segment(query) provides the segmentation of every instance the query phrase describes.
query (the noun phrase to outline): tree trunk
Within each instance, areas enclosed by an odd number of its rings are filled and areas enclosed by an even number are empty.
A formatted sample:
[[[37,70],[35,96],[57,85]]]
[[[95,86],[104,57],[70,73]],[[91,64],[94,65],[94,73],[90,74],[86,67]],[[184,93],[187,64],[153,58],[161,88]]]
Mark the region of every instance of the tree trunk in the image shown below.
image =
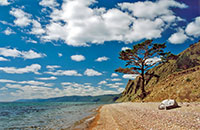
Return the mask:
[[[142,94],[142,98],[143,100],[146,96],[145,85],[145,79],[146,78],[142,77],[142,84],[141,88]]]
[[[145,87],[145,83],[144,70],[144,65],[142,63],[142,70],[140,71],[142,71],[141,75],[142,79],[142,84],[141,89],[142,93],[141,97],[143,100],[146,96]]]

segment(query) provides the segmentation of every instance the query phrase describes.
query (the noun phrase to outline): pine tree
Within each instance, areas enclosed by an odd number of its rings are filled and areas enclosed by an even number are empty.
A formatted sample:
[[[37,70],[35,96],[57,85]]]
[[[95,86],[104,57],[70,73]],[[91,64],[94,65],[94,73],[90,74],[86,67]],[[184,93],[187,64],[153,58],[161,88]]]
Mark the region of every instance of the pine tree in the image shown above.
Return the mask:
[[[164,52],[164,50],[166,47],[165,43],[161,44],[156,43],[152,43],[152,40],[147,40],[143,42],[135,45],[134,45],[132,49],[128,49],[120,52],[120,56],[119,59],[126,61],[126,68],[121,68],[121,67],[115,70],[117,72],[128,74],[136,74],[140,76],[142,83],[140,87],[142,92],[141,98],[143,98],[146,96],[145,85],[145,74],[148,70],[162,62],[167,62],[171,54],[170,52]],[[158,60],[155,60],[156,59]]]

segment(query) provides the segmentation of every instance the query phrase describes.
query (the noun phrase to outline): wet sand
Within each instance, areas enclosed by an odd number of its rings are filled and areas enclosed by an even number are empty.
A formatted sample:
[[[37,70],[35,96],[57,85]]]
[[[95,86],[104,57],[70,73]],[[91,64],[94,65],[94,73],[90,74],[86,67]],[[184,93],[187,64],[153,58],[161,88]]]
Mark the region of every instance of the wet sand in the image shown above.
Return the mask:
[[[86,129],[93,130],[152,130],[150,129],[155,130],[153,129],[160,130],[199,130],[200,126],[200,103],[178,103],[181,107],[175,109],[165,110],[158,110],[158,107],[159,103],[136,103],[126,102],[128,103],[123,103],[104,105],[99,109],[97,114],[93,121],[90,123],[88,128]]]

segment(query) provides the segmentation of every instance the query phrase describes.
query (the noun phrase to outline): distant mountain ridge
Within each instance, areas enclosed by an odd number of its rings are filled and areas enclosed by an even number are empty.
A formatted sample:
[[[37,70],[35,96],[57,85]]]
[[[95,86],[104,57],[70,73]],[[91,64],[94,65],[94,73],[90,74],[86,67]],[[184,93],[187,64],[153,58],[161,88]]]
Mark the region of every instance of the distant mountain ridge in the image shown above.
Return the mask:
[[[14,102],[101,102],[110,103],[115,102],[116,98],[117,100],[120,95],[121,94],[108,94],[110,95],[106,95],[92,96],[67,96],[59,97],[44,99],[23,99],[17,100]]]
[[[160,101],[164,99],[172,98],[177,100],[180,101],[200,101],[200,79],[199,81],[200,73],[200,41],[197,43],[193,44],[188,48],[176,56],[175,56],[171,59],[170,59],[168,63],[164,63],[157,66],[148,71],[148,75],[145,76],[146,80],[147,80],[145,89],[148,93],[147,97],[142,101]],[[138,76],[135,80],[129,80],[126,87],[121,96],[117,101],[118,102],[131,101],[141,101],[140,95],[141,93],[140,86],[141,82],[139,78]]]

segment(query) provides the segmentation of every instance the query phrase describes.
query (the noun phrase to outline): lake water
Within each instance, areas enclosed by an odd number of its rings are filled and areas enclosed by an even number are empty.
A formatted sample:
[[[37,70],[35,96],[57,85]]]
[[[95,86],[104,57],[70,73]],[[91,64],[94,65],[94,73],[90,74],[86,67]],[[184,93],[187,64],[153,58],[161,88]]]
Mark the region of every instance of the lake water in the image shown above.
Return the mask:
[[[96,108],[102,104],[89,103],[61,102],[43,102],[41,103],[0,103],[0,130],[33,130],[37,129],[46,130],[52,130],[69,129],[78,121],[90,115],[94,112],[93,109]]]

